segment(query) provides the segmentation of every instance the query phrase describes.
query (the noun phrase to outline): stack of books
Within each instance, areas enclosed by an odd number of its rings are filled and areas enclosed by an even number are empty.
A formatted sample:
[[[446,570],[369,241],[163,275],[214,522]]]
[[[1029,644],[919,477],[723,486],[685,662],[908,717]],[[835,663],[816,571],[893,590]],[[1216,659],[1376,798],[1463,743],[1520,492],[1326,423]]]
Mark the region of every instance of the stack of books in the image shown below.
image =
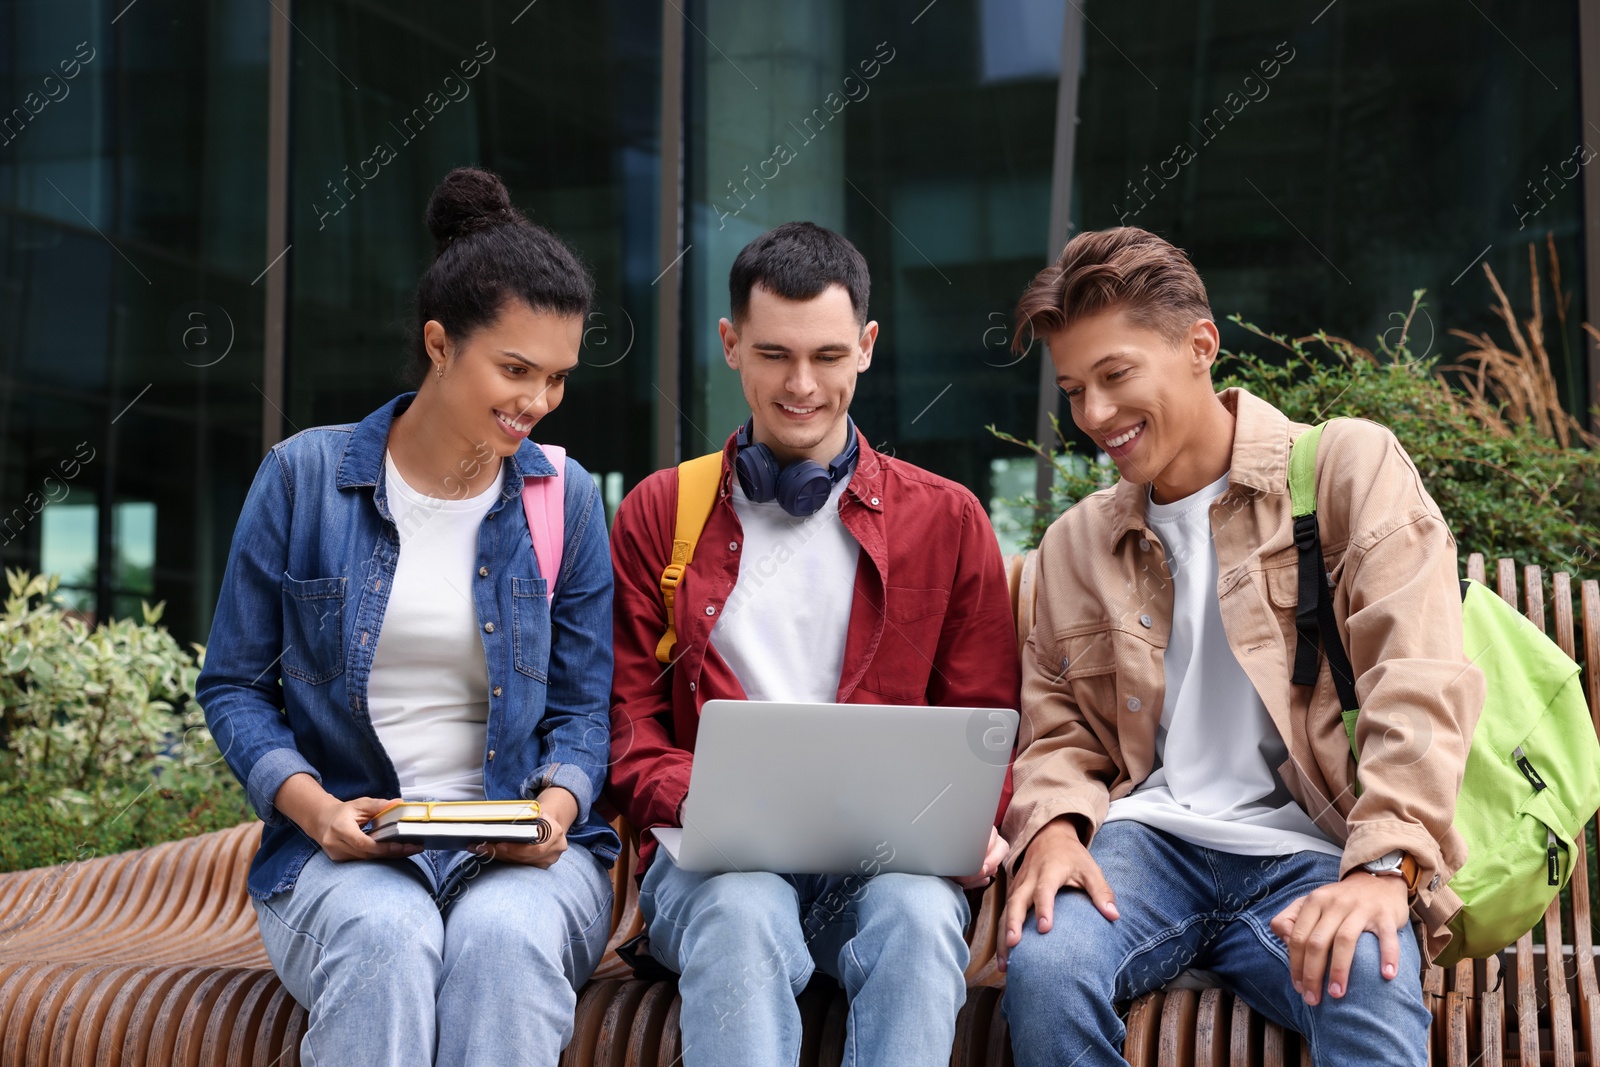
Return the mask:
[[[477,842],[510,842],[543,843],[553,832],[550,823],[541,816],[540,804],[533,800],[487,801],[397,801],[378,812],[367,825],[367,833],[376,841],[417,844],[429,849],[458,849]]]

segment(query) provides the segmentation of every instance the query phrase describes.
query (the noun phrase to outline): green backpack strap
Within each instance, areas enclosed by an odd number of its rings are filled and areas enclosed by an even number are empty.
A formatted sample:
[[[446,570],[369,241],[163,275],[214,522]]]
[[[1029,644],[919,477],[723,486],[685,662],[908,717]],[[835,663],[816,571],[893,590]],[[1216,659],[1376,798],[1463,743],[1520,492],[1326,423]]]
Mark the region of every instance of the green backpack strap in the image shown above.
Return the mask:
[[[1353,733],[1358,710],[1353,669],[1339,633],[1333,607],[1333,599],[1322,553],[1316,510],[1315,477],[1317,452],[1326,422],[1312,427],[1293,440],[1289,465],[1289,478],[1295,542],[1299,558],[1299,584],[1296,614],[1297,644],[1292,677],[1293,684],[1315,686],[1319,670],[1319,651],[1325,652],[1342,709],[1342,717],[1353,753],[1359,758]]]
[[[1324,422],[1310,428],[1293,441],[1289,465],[1289,480],[1293,517],[1298,518],[1312,514],[1316,511],[1315,488],[1315,464],[1321,436],[1328,423]]]

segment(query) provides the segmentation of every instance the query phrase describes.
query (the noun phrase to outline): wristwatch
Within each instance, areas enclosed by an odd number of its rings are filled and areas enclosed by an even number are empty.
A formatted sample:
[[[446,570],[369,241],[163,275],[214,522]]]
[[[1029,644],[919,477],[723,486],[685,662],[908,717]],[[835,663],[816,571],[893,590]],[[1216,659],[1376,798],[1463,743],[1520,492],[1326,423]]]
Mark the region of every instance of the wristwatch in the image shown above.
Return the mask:
[[[1409,894],[1416,891],[1419,872],[1418,866],[1414,858],[1401,849],[1395,849],[1376,859],[1366,862],[1361,865],[1364,870],[1375,876],[1398,876],[1404,880]]]

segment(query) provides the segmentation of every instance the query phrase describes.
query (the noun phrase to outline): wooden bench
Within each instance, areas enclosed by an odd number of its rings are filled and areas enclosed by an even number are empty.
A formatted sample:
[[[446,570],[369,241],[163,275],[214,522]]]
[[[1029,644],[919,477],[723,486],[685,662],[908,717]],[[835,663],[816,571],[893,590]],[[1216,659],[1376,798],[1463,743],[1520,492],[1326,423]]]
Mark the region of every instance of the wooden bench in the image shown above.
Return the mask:
[[[254,823],[148,849],[0,876],[0,1065],[8,1067],[145,1065],[295,1067],[307,1017],[270,970],[243,887],[260,826]],[[1428,971],[1423,986],[1433,1012],[1433,1063],[1452,1066],[1599,1067],[1600,991],[1596,979],[1585,844],[1580,843],[1567,911],[1552,905],[1536,934],[1525,935],[1502,965],[1495,959]],[[612,874],[616,893],[609,952],[579,998],[574,1037],[561,1062],[586,1067],[673,1067],[680,1055],[676,983],[636,981],[614,948],[639,931],[634,836],[621,826],[628,847]],[[1175,989],[1146,995],[1129,1007],[1126,1055],[1131,1064],[1167,1067],[1310,1064],[1298,1036],[1262,1019],[1227,991]],[[1010,1065],[1009,1033],[998,1008],[1003,981],[994,961],[1005,883],[998,881],[974,900],[967,1002],[959,1014],[951,1065]],[[833,1067],[842,1057],[846,1012],[843,993],[820,977],[799,998],[806,1029],[801,1067]],[[1570,655],[1581,647],[1585,664],[1600,665],[1600,584],[1586,580],[1581,587],[1581,627],[1574,615],[1572,581],[1559,573],[1551,584],[1554,634]],[[1498,562],[1498,590],[1544,628],[1548,612],[1538,568],[1518,570],[1511,560]],[[1036,556],[1008,560],[1020,642],[1031,628]],[[1584,675],[1591,709],[1600,713],[1600,684],[1591,668]],[[1546,946],[1561,946],[1560,965],[1548,968]],[[1473,555],[1468,574],[1483,580],[1483,559]]]

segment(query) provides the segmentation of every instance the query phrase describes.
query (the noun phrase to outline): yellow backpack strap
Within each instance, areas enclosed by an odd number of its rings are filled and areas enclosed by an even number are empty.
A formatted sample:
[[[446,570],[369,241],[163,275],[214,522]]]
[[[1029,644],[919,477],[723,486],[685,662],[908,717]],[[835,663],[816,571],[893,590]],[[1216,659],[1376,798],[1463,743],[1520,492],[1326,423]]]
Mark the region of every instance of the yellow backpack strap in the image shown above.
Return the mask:
[[[722,472],[722,452],[716,452],[683,462],[678,466],[678,495],[674,537],[670,561],[660,577],[660,587],[666,611],[666,630],[657,647],[656,659],[665,665],[672,662],[677,639],[674,608],[675,592],[692,557],[715,499]]]

